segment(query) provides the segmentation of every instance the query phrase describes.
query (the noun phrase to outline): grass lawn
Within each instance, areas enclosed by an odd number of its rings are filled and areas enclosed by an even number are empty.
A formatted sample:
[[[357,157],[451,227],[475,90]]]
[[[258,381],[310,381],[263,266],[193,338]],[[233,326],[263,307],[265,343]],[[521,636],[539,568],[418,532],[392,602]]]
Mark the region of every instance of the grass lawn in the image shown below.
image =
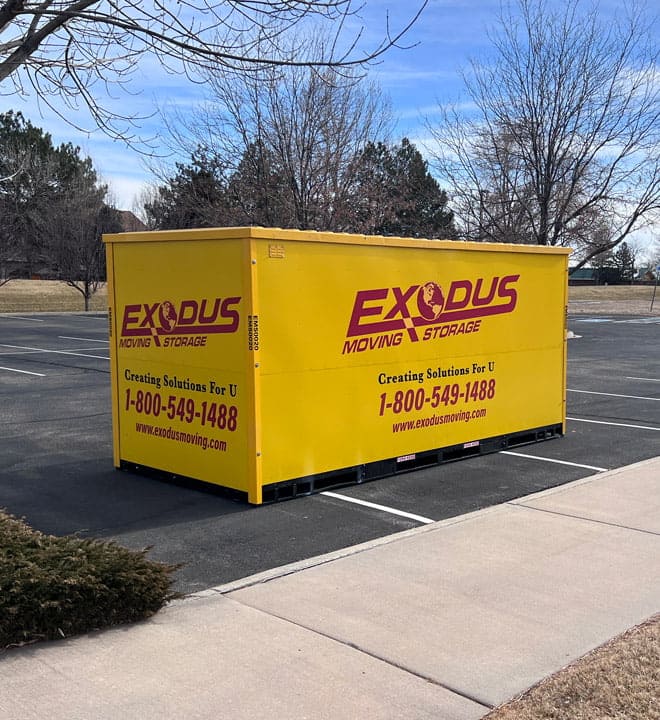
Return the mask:
[[[62,281],[28,280],[13,280],[0,287],[0,313],[43,312],[59,312],[84,311],[84,300],[82,294]],[[107,311],[107,293],[105,283],[91,299],[91,311]]]
[[[632,629],[542,682],[518,698],[489,713],[483,720],[658,720],[660,716],[660,614],[645,623]]]
[[[59,281],[27,280],[13,280],[0,288],[0,313],[21,312],[53,312],[84,311],[84,302],[81,293]],[[569,286],[569,301],[650,301],[653,293],[653,286],[637,286],[622,285],[618,286]],[[107,289],[104,283],[92,298],[91,307],[92,311],[107,311]],[[660,292],[657,302],[660,306]]]
[[[611,285],[607,286],[569,286],[569,301],[591,300],[594,301],[618,301],[639,300],[643,301],[651,299],[654,289],[652,285],[641,285],[637,286],[625,285]]]

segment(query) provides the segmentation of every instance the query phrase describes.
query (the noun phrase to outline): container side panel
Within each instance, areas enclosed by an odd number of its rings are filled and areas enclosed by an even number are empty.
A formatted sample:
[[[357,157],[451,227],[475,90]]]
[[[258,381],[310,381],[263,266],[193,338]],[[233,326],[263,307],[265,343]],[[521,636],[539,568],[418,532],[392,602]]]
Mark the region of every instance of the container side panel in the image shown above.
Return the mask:
[[[307,475],[557,423],[564,422],[565,256],[549,253],[480,252],[445,249],[263,242],[259,246],[261,417],[264,485]]]
[[[249,385],[245,370],[247,300],[241,271],[242,243],[237,240],[218,243],[209,241],[114,244],[114,282],[117,359],[117,405],[119,417],[119,443],[121,460],[247,492],[248,481],[245,461],[249,428],[248,405]]]

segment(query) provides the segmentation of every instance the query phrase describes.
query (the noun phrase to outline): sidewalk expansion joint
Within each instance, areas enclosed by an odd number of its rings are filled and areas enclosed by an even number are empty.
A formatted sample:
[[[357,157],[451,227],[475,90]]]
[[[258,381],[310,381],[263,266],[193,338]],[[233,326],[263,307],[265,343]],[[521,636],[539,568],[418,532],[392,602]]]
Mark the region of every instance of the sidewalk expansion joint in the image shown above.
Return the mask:
[[[579,515],[542,508],[540,508],[516,502],[505,503],[510,506],[557,516],[580,520],[591,523],[632,531],[638,533],[646,534],[654,536],[660,535],[657,531],[633,527],[617,523],[605,521]]]
[[[322,631],[273,612],[254,606],[226,595],[224,595],[233,601],[286,623],[351,649],[376,660],[442,689],[480,706],[487,710],[493,710],[495,705],[461,690],[441,682],[429,676],[373,652],[353,642],[341,639]]]

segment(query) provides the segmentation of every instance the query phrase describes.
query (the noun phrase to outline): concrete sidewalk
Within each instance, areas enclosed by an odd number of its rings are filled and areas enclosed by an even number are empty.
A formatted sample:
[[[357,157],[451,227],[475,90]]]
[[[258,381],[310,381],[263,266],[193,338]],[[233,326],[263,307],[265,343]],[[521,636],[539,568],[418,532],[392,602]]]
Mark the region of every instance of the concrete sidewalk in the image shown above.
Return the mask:
[[[131,720],[213,718],[321,719],[364,718],[472,720],[660,609],[660,457],[515,501],[262,574],[176,602],[147,622],[64,641],[15,650],[0,656],[0,716],[5,720]]]

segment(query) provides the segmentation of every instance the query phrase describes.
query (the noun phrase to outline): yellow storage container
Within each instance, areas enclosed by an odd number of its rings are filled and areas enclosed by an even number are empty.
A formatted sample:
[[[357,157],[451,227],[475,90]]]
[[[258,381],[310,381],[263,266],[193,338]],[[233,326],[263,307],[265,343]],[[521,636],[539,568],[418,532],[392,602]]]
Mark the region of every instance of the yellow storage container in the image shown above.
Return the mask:
[[[567,248],[419,240],[256,228],[220,228],[105,235],[107,254],[114,450],[114,465],[153,469],[235,490],[256,504],[344,483],[360,481],[563,434],[565,419]]]

